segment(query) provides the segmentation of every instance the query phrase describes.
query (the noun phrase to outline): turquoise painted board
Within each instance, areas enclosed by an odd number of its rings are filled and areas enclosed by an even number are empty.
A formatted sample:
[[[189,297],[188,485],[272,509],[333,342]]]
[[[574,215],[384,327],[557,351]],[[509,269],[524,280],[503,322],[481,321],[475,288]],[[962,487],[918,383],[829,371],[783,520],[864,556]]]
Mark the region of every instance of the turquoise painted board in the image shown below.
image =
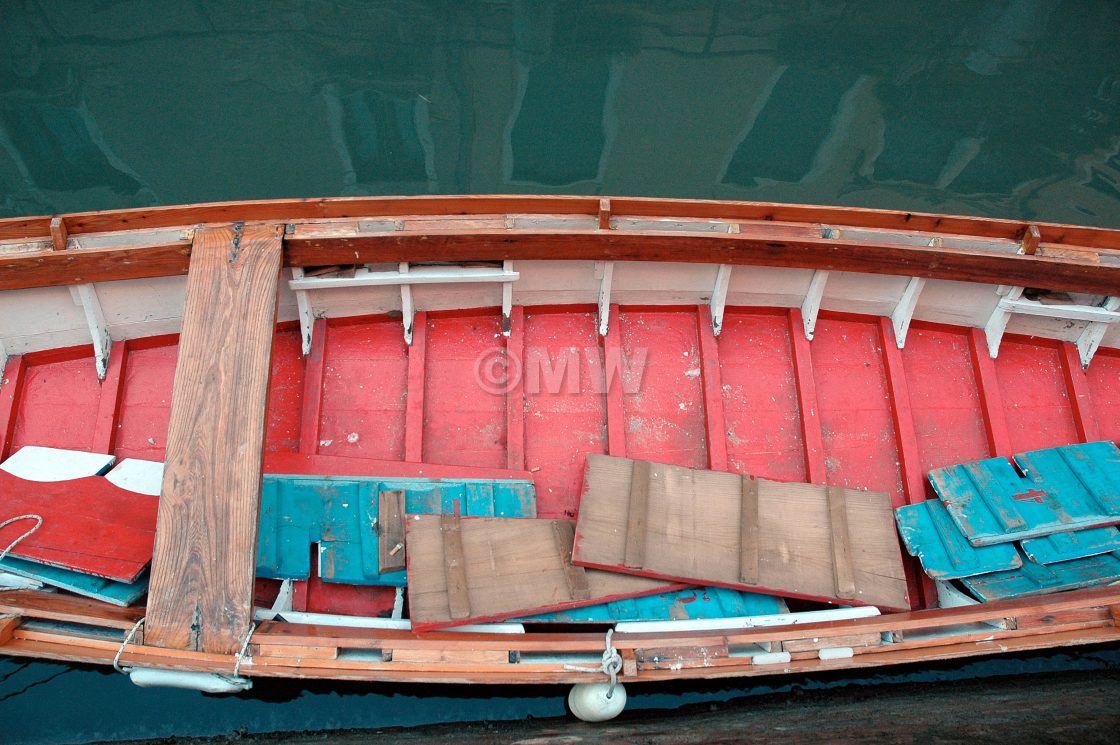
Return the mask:
[[[51,586],[120,606],[129,606],[147,592],[148,584],[148,570],[144,569],[135,581],[129,583],[116,581],[90,575],[72,570],[8,556],[0,562],[0,569],[20,576],[37,580]]]
[[[986,602],[1103,585],[1120,580],[1120,553],[1108,553],[1090,557],[1048,565],[1043,565],[1027,560],[1018,569],[962,579],[962,583],[979,599]]]
[[[1120,451],[1113,442],[1103,441],[1031,452],[1015,456],[1015,460],[1026,475],[1021,476],[1007,459],[995,458],[933,470],[929,474],[930,481],[951,516],[973,546],[983,546],[1039,537],[1055,533],[1120,523]]]
[[[618,621],[662,621],[708,619],[777,614],[788,612],[784,601],[777,597],[717,587],[706,587],[628,599],[554,613],[542,614],[514,619],[523,623],[610,623]]]
[[[1042,564],[1050,564],[1112,552],[1120,550],[1120,530],[1113,527],[1080,530],[1067,533],[1057,533],[1040,538],[1024,540],[1021,544],[1023,551],[1032,561]]]
[[[404,491],[406,512],[414,514],[438,514],[452,511],[454,502],[459,502],[461,514],[469,516],[536,517],[535,489],[530,481],[498,480],[394,479],[267,475],[263,477],[257,560],[257,576],[278,579],[308,579],[311,567],[311,544],[317,544],[319,576],[325,581],[345,584],[405,586],[406,572],[380,573],[378,557],[378,494],[383,491]]]
[[[981,547],[972,546],[950,516],[944,505],[938,500],[927,501],[897,508],[894,512],[900,535],[908,552],[919,559],[926,574],[937,580],[949,580],[1018,568],[1023,563],[1012,543]]]

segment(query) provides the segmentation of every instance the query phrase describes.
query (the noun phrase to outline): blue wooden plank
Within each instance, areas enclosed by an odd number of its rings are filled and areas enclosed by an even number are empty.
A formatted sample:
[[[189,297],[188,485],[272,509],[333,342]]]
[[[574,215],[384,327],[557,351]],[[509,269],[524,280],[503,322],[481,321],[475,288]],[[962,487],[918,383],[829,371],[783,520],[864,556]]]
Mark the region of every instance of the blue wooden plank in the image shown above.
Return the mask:
[[[933,470],[929,474],[930,481],[952,518],[973,546],[984,546],[1045,536],[1053,533],[1112,525],[1120,522],[1120,451],[1112,442],[1104,441],[1031,452],[1015,457],[1025,474],[1021,475],[1010,462],[1000,457]]]
[[[1005,544],[982,547],[973,547],[949,515],[944,505],[938,500],[927,501],[897,508],[895,514],[897,525],[907,551],[920,560],[925,572],[934,579],[948,580],[1017,568],[1022,563],[1013,545]]]
[[[785,603],[777,597],[717,587],[706,587],[628,599],[558,612],[524,617],[516,620],[525,623],[609,623],[619,621],[659,621],[707,619],[776,614],[786,612]]]
[[[1088,529],[1064,533],[1057,533],[1040,538],[1024,540],[1021,545],[1024,552],[1032,561],[1042,564],[1051,564],[1120,550],[1120,530],[1114,527]]]
[[[404,491],[406,511],[411,514],[448,514],[458,502],[461,514],[469,516],[536,517],[535,487],[528,481],[455,480],[354,478],[266,475],[263,480],[257,563],[257,576],[278,579],[307,579],[311,568],[310,546],[317,543],[319,576],[325,581],[346,584],[403,586],[407,581],[405,571],[381,573],[379,568],[377,519],[380,493],[384,491]]]
[[[103,578],[72,570],[8,556],[0,562],[0,569],[19,576],[37,580],[45,584],[123,607],[133,604],[148,591],[148,569],[143,570],[136,580],[127,583]]]
[[[979,599],[986,602],[1103,585],[1120,580],[1120,553],[1107,553],[1100,555],[1048,565],[1042,565],[1026,559],[1018,569],[961,579],[962,583]]]

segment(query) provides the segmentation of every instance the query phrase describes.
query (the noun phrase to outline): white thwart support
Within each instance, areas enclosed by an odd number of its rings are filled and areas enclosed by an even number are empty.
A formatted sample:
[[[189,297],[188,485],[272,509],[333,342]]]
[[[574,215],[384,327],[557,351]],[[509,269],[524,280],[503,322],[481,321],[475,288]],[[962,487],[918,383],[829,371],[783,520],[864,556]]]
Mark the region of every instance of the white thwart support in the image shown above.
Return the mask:
[[[1101,305],[1049,304],[1023,298],[1024,287],[999,286],[996,292],[1002,296],[985,325],[985,333],[990,356],[996,359],[1005,330],[1012,314],[1022,314],[1063,320],[1082,321],[1088,324],[1077,341],[1082,366],[1087,368],[1110,324],[1120,322],[1120,297],[1107,297]]]
[[[600,277],[600,286],[598,296],[598,330],[600,336],[606,336],[609,328],[609,322],[611,287],[613,278],[614,262],[596,262],[596,275]]]
[[[732,269],[732,265],[719,265],[715,283],[710,302],[713,332],[715,336],[719,336],[722,329],[726,301]],[[735,229],[739,227],[734,225]]]
[[[103,380],[106,374],[112,341],[97,293],[93,284],[76,285],[76,295],[84,311],[94,349],[96,367],[98,378]]]
[[[891,314],[891,318],[897,346],[900,349],[904,348],[905,342],[913,315],[922,290],[926,282],[925,278],[911,277],[898,303]]]
[[[513,286],[512,282],[504,282],[502,288],[502,331],[505,336],[510,336],[511,332],[511,319],[513,300]],[[503,261],[503,271],[508,274],[513,274],[513,263],[510,259]]]
[[[3,387],[4,383],[4,375],[8,359],[8,355],[2,339],[0,339],[0,387]]]
[[[815,327],[829,273],[827,270],[815,270],[801,308],[805,337],[810,341],[814,338]]]
[[[302,354],[306,356],[310,353],[311,347],[314,323],[313,311],[308,292],[304,290],[296,290],[295,294],[301,333]],[[291,275],[293,280],[303,280],[305,271],[300,267],[291,267]]]
[[[371,271],[363,267],[356,269],[354,277],[315,277],[289,280],[289,288],[294,291],[379,286],[430,284],[478,283],[499,282],[512,282],[520,279],[517,272],[485,267],[427,266],[416,267],[412,266],[406,272],[398,271]]]
[[[1075,342],[1078,349],[1081,363],[1083,368],[1087,369],[1108,330],[1110,321],[1092,321],[1086,327]],[[1101,309],[1120,315],[1120,296],[1113,296],[1105,299]]]

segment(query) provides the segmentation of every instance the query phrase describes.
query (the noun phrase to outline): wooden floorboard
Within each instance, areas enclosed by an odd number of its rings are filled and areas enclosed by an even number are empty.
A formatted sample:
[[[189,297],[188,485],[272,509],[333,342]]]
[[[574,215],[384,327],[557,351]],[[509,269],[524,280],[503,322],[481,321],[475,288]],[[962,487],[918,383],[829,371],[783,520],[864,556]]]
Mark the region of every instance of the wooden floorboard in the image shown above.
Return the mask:
[[[221,654],[237,653],[251,623],[263,437],[281,255],[281,227],[276,225],[205,227],[195,235],[172,398],[165,471],[159,509],[145,632],[147,644]]]

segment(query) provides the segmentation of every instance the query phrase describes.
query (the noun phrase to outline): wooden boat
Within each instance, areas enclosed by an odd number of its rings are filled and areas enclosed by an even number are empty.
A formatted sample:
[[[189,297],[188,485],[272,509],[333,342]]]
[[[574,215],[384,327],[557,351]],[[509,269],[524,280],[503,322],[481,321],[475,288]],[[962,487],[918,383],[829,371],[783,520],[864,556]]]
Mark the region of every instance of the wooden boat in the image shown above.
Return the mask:
[[[0,461],[28,445],[110,454],[120,459],[166,460],[147,601],[125,608],[63,592],[0,592],[0,654],[119,666],[144,681],[230,691],[259,676],[429,683],[594,684],[613,673],[620,684],[871,667],[1118,641],[1120,587],[1111,586],[988,603],[950,603],[907,557],[908,610],[722,623],[718,620],[639,626],[485,627],[417,633],[404,621],[371,621],[393,610],[394,588],[253,580],[262,461],[265,473],[520,478],[535,483],[538,517],[575,516],[587,454],[608,454],[775,479],[883,491],[895,507],[928,499],[926,471],[951,464],[1080,442],[1120,440],[1120,232],[1062,225],[845,208],[628,198],[487,196],[291,200],[216,204],[0,220]],[[573,701],[583,717],[604,718],[613,704]]]

